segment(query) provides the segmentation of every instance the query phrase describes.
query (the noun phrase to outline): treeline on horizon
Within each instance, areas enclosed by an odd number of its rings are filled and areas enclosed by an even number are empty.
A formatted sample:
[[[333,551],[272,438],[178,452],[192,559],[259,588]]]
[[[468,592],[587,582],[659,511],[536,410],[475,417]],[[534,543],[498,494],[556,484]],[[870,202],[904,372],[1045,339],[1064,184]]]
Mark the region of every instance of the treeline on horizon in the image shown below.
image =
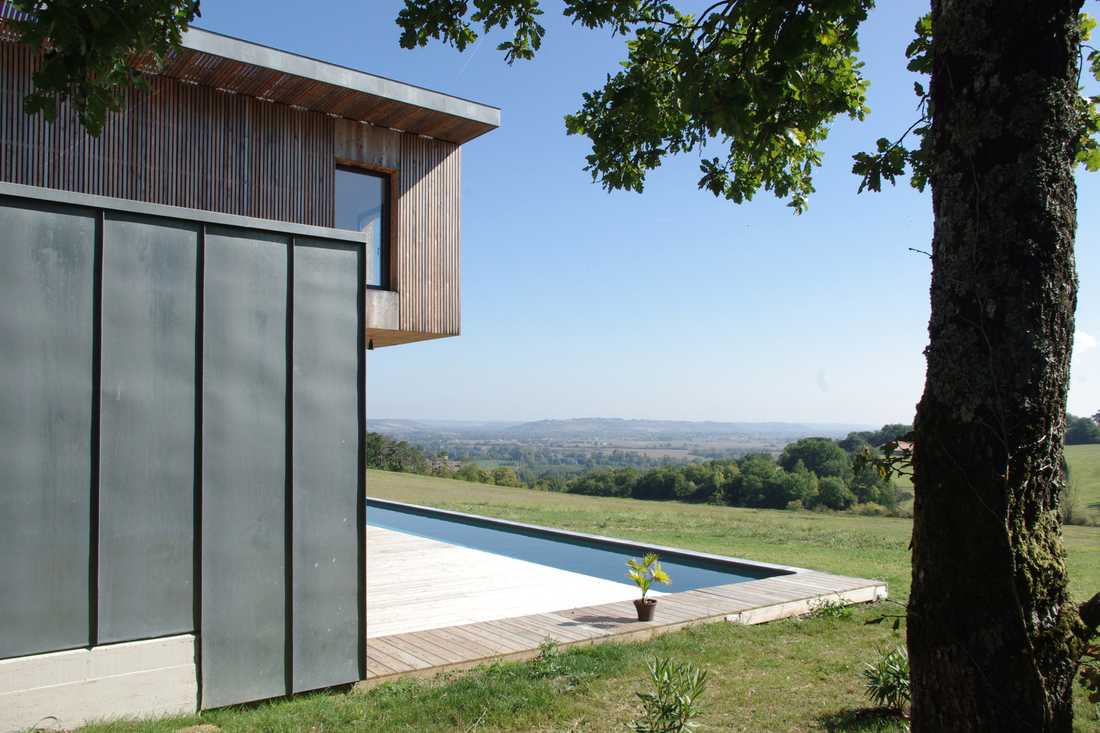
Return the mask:
[[[574,478],[546,475],[524,481],[511,465],[488,468],[469,462],[456,467],[444,456],[430,457],[416,446],[375,433],[367,433],[367,464],[370,468],[437,476],[496,485],[566,493],[652,500],[673,500],[756,508],[850,510],[871,514],[898,514],[899,504],[910,496],[901,492],[872,465],[855,459],[866,451],[875,456],[883,445],[911,432],[911,425],[890,424],[877,431],[854,431],[841,441],[820,437],[803,438],[788,444],[778,458],[766,453],[752,453],[739,457],[665,466],[644,470],[632,467],[592,469]]]

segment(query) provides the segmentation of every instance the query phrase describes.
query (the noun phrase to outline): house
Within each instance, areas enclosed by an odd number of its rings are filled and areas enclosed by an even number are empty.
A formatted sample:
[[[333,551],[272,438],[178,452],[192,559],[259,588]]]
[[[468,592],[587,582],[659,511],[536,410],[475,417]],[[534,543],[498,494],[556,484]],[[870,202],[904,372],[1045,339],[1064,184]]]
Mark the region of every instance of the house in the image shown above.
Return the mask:
[[[202,30],[189,30],[182,46],[92,139],[63,104],[53,125],[21,112],[37,57],[0,26],[0,379],[0,732],[39,724],[71,728],[87,719],[194,711],[353,682],[365,677],[365,379],[366,350],[459,334],[460,146],[499,126],[499,109]]]

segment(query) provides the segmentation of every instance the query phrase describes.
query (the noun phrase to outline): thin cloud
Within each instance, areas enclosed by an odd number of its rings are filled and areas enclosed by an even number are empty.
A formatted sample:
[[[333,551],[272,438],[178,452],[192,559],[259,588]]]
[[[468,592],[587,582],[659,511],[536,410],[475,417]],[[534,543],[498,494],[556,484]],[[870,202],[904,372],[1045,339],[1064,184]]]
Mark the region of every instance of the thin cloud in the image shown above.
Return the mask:
[[[1075,354],[1081,354],[1091,350],[1097,346],[1097,339],[1082,330],[1075,331],[1074,348]]]

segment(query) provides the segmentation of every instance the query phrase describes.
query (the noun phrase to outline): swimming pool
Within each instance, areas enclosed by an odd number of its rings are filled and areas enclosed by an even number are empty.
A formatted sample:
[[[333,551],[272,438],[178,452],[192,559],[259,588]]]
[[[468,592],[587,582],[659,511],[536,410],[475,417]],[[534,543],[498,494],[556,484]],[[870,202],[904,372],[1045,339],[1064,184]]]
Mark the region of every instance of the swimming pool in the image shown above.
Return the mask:
[[[540,564],[628,585],[633,584],[626,576],[626,559],[640,557],[648,552],[656,552],[672,580],[671,585],[657,585],[653,590],[675,592],[735,583],[793,573],[798,569],[784,566],[754,563],[653,545],[647,545],[545,528],[377,499],[367,499],[367,521],[369,525]]]

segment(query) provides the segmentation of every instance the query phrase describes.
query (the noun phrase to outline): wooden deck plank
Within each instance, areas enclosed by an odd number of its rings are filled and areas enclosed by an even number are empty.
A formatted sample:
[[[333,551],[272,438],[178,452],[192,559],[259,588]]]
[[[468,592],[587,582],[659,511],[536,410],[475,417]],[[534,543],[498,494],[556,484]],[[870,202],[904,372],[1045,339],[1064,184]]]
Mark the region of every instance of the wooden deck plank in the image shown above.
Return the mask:
[[[379,637],[376,641],[368,641],[368,648],[372,646],[410,669],[431,668],[433,664],[423,659],[411,650],[416,648],[412,647],[399,638],[388,639]]]
[[[368,529],[368,596],[367,685],[408,675],[423,676],[475,666],[496,659],[528,659],[538,654],[538,647],[550,637],[561,647],[619,639],[641,639],[717,618],[748,625],[808,613],[821,603],[862,603],[886,597],[886,585],[881,581],[806,571],[675,593],[660,594],[654,621],[638,623],[632,602],[637,590],[629,586],[373,527]]]
[[[491,650],[493,654],[499,655],[512,653],[516,651],[521,651],[523,647],[518,647],[514,644],[506,642],[497,637],[487,634],[478,633],[474,628],[463,626],[444,629],[445,634],[456,636],[461,639],[467,639],[472,643],[480,645]]]
[[[368,553],[367,594],[368,638],[476,622],[552,612],[568,606],[579,607],[632,598],[637,591],[629,585],[375,527],[368,527]]]

